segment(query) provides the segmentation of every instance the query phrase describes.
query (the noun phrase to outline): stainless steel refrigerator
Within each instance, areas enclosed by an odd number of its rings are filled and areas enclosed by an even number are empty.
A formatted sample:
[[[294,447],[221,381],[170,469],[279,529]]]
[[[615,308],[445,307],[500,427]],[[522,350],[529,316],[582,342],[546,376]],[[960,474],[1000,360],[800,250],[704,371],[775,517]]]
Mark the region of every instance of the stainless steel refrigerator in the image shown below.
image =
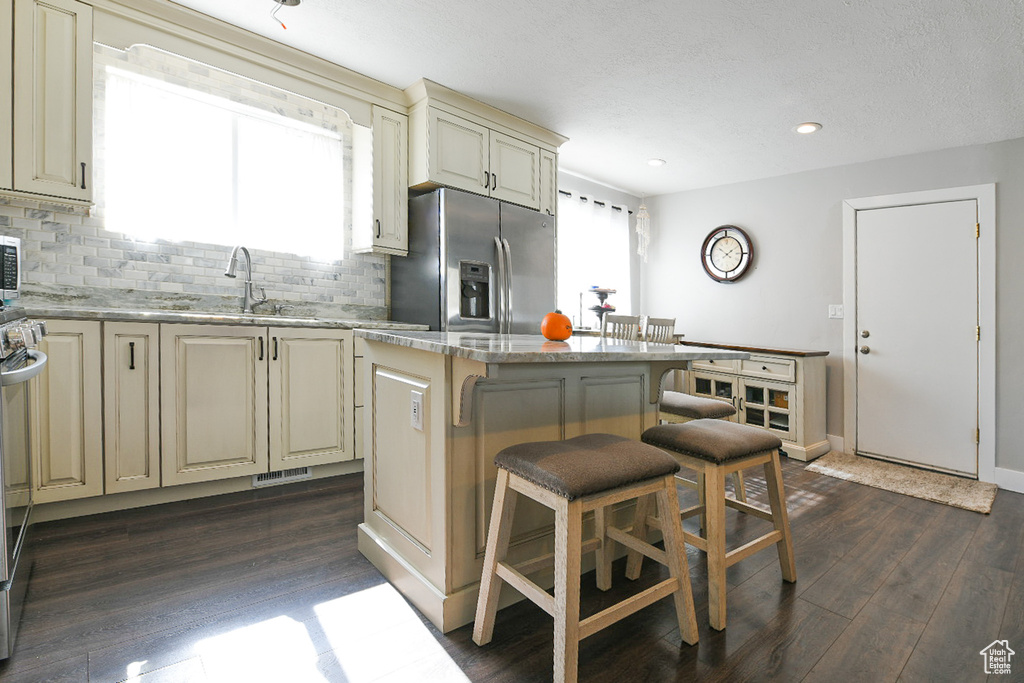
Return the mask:
[[[433,330],[453,332],[484,332],[526,334],[539,334],[541,319],[555,307],[555,218],[537,211],[452,189],[441,189],[409,199],[409,256],[391,258],[391,317],[396,321],[426,324]]]

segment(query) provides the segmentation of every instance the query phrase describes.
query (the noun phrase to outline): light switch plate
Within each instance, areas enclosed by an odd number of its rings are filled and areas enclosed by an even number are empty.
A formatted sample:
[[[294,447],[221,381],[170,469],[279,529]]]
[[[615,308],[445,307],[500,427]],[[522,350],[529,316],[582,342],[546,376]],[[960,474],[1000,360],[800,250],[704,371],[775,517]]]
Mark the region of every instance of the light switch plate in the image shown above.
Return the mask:
[[[415,430],[423,431],[423,393],[416,391],[411,391],[411,414],[410,412],[411,425]]]
[[[840,319],[844,318],[844,308],[842,304],[838,305],[828,305],[828,317],[831,319]]]

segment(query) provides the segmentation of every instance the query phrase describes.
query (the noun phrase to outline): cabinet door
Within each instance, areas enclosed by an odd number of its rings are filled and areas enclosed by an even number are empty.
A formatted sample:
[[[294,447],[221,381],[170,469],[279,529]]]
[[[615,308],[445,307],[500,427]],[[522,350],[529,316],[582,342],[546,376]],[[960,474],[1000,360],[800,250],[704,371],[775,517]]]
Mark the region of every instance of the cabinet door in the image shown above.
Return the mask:
[[[13,189],[13,149],[12,145],[13,137],[13,72],[12,49],[0,50],[0,189]],[[11,46],[13,39],[13,0],[0,0],[0,44]]]
[[[338,462],[354,459],[352,387],[353,359],[351,331],[295,328],[270,328],[270,469],[274,471],[290,468]]]
[[[373,252],[405,256],[408,252],[408,116],[378,107],[373,107],[373,191],[374,221]]]
[[[540,211],[554,217],[557,211],[558,197],[557,166],[557,157],[554,153],[547,150],[540,150]]]
[[[490,196],[538,210],[541,204],[540,195],[540,148],[507,135],[494,131],[490,131],[490,154],[489,167],[492,178]]]
[[[489,129],[444,111],[431,107],[428,111],[428,165],[429,181],[479,194],[488,194],[489,184],[488,164],[489,146]]]
[[[694,371],[689,372],[688,392],[692,395],[707,398],[715,398],[736,405],[739,392],[737,378],[725,375],[719,375]]]
[[[173,324],[163,324],[160,331],[161,429],[163,444],[161,465],[163,486],[222,479],[268,472],[267,377],[267,328]]]
[[[105,490],[107,494],[160,487],[159,416],[159,325],[154,323],[103,323],[104,437]]]
[[[796,432],[796,416],[797,410],[795,385],[760,381],[743,378],[740,382],[740,410],[738,416],[741,423],[768,429],[783,439],[792,440]]]
[[[90,6],[71,0],[15,0],[14,71],[14,184],[16,190],[87,201],[91,201],[92,103],[92,10]]]
[[[30,438],[36,486],[35,502],[42,503],[103,495],[103,467],[102,456],[100,323],[92,321],[68,321],[54,320],[48,322],[48,336],[41,341],[40,348],[48,357],[48,364],[29,389],[35,396],[30,401]]]

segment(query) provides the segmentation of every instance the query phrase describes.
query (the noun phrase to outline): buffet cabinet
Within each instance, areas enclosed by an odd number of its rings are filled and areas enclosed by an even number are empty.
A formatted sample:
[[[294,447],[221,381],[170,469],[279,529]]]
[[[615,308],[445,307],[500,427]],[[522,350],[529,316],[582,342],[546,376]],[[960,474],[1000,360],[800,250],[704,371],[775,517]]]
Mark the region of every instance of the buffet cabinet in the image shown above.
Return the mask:
[[[355,460],[352,330],[313,328],[51,320],[40,347],[50,358],[46,369],[30,384],[29,421],[36,501],[44,503],[224,479]]]
[[[825,352],[779,350],[688,342],[692,345],[745,350],[751,353],[750,359],[740,360],[716,360],[694,361],[690,370],[685,373],[685,391],[691,395],[720,400],[732,404],[738,412],[730,420],[764,429],[783,439],[783,449],[789,457],[805,461],[813,459],[830,451],[825,430]]]

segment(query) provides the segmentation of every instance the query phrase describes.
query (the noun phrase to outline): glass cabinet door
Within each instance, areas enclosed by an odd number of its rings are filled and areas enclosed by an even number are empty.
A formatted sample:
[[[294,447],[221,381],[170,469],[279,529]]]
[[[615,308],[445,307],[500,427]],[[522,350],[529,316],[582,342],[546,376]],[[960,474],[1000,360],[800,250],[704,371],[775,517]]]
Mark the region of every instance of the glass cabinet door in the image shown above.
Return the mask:
[[[782,438],[791,439],[795,431],[794,417],[790,411],[790,395],[795,387],[791,385],[754,381],[756,380],[740,379],[742,402],[740,416],[741,423],[768,429]]]
[[[729,403],[734,403],[734,398],[737,394],[737,379],[713,374],[706,374],[694,372],[691,376],[689,390],[692,395],[722,400]]]

